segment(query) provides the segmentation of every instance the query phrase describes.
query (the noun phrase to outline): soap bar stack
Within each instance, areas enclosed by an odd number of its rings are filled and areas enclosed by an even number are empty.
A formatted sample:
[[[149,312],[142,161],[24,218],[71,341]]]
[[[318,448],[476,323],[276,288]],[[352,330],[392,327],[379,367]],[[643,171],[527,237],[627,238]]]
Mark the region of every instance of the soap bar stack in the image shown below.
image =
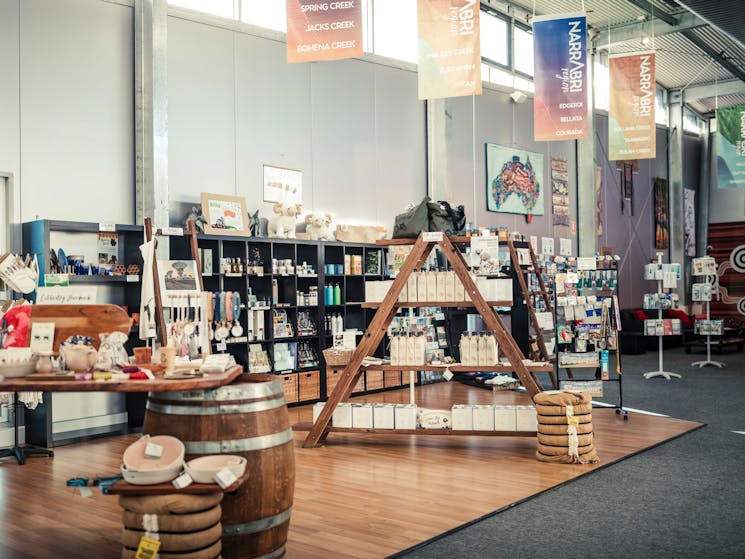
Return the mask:
[[[539,393],[534,397],[538,422],[538,445],[536,454],[538,461],[562,463],[593,463],[599,460],[593,444],[592,411],[591,397],[585,393],[563,390],[561,391],[547,391]]]

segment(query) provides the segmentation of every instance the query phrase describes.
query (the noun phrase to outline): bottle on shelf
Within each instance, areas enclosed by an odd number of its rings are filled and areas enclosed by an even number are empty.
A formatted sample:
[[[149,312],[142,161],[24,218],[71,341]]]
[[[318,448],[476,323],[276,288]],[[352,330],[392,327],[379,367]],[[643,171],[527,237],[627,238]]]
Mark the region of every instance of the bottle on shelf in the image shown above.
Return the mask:
[[[337,313],[334,318],[336,326],[336,333],[340,333],[344,330],[343,319],[341,313]]]
[[[336,305],[340,305],[341,303],[341,290],[339,285],[338,283],[334,285],[333,290],[333,304]]]
[[[326,285],[324,288],[324,299],[325,305],[332,305],[333,303],[333,287],[330,285]]]

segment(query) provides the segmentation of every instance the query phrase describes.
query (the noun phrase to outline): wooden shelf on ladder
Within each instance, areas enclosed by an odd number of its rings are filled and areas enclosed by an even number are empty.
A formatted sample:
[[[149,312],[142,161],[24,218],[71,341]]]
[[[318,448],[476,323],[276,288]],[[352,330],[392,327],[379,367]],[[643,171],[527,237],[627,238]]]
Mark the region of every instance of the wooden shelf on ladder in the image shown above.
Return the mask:
[[[541,330],[533,301],[533,295],[541,295],[545,303],[546,311],[553,315],[553,308],[549,294],[542,276],[542,270],[538,265],[534,250],[529,242],[518,241],[519,247],[514,240],[509,239],[508,243],[513,270],[517,277],[528,312],[529,319],[534,332],[535,342],[530,344],[531,359],[549,363],[553,361],[553,356],[549,355]],[[535,274],[539,287],[538,291],[531,291],[526,281],[525,272]],[[519,259],[518,249],[528,249],[530,261],[527,265],[527,269],[523,269],[523,264]],[[558,388],[557,378],[553,370],[550,375],[553,387]]]
[[[487,329],[493,332],[501,350],[509,361],[513,371],[517,375],[532,399],[541,389],[528,367],[524,362],[524,356],[497,314],[476,287],[464,258],[460,251],[447,236],[441,233],[420,233],[418,238],[407,243],[397,240],[390,244],[413,244],[412,249],[368,327],[356,349],[342,373],[339,381],[309,432],[303,445],[307,448],[318,446],[323,443],[331,430],[330,422],[334,411],[340,402],[348,400],[362,372],[361,366],[364,359],[375,351],[386,332],[388,326],[399,309],[398,298],[412,272],[421,269],[433,248],[438,245],[470,297],[471,303],[481,316]],[[426,434],[428,430],[414,430],[409,434]],[[308,426],[298,426],[298,430],[303,430]],[[389,244],[384,241],[378,241],[380,245]],[[367,431],[362,428],[359,432]],[[451,431],[455,435],[460,433]]]

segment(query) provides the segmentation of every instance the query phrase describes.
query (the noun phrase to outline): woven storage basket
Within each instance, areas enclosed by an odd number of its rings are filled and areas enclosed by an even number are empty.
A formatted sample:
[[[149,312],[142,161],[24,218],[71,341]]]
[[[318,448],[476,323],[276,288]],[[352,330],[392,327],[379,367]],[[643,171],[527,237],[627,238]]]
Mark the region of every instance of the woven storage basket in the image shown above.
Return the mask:
[[[346,366],[355,350],[348,349],[328,348],[323,350],[324,357],[327,365],[330,366],[335,367]]]

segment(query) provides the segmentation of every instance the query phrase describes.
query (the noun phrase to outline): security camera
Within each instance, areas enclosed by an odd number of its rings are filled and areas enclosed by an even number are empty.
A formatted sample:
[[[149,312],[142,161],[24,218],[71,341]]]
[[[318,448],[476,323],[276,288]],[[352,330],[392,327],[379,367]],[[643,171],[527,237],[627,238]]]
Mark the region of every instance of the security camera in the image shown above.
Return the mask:
[[[511,99],[514,103],[519,104],[523,103],[527,98],[527,96],[525,93],[518,91],[514,91],[510,96]]]

